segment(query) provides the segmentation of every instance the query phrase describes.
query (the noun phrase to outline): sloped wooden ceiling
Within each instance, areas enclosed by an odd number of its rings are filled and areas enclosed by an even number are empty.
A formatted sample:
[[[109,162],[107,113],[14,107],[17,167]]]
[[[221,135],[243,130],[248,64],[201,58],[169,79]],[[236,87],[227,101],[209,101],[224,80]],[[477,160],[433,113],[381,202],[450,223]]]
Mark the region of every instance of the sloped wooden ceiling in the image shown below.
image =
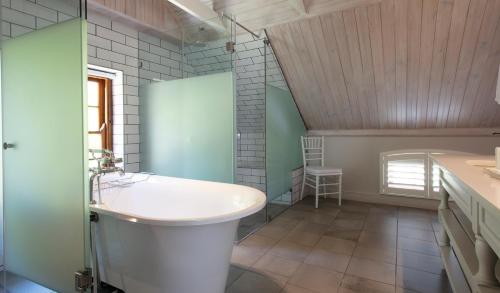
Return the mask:
[[[384,0],[376,4],[335,12],[269,28],[267,32],[304,119],[310,129],[353,129],[487,127],[500,126],[500,106],[494,102],[497,77],[500,61],[500,0]]]

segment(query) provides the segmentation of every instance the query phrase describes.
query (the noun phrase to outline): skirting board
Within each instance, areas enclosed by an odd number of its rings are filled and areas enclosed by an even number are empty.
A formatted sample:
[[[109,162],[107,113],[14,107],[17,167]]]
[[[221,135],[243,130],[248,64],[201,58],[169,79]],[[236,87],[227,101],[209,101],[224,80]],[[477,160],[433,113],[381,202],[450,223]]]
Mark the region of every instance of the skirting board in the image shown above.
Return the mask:
[[[342,200],[349,200],[367,203],[383,204],[397,206],[417,208],[424,209],[433,210],[437,210],[440,201],[433,199],[425,199],[408,197],[388,195],[378,194],[363,193],[359,192],[347,191],[342,192]]]

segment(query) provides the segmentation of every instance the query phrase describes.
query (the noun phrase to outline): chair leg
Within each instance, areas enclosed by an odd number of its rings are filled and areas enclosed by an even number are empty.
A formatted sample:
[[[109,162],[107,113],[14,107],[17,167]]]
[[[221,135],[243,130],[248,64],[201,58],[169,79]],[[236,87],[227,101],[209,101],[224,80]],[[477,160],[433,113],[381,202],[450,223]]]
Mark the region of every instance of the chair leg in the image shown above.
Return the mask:
[[[304,199],[303,198],[304,191],[305,187],[306,174],[304,171],[302,185],[300,196],[300,200]]]
[[[324,200],[325,199],[327,198],[327,193],[326,195],[327,191],[326,190],[327,188],[325,184],[327,184],[327,178],[329,177],[324,176],[326,177],[322,177],[322,182],[323,180],[322,184],[323,184],[322,188]]]
[[[341,206],[342,189],[342,175],[340,175],[339,178],[339,183],[338,187],[339,185],[338,201],[338,205]]]
[[[320,177],[318,176],[316,176],[316,188],[315,192],[316,190],[315,197],[315,206],[316,210],[318,208],[319,192],[319,181]]]

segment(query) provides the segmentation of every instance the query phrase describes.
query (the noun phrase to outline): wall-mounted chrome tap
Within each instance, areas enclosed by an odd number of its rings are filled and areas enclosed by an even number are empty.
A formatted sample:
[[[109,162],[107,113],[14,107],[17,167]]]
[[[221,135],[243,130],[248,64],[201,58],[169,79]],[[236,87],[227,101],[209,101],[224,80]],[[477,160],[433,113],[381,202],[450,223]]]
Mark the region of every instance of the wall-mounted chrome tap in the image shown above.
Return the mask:
[[[102,149],[89,149],[90,159],[97,162],[97,167],[93,167],[89,168],[90,175],[89,178],[89,192],[90,196],[89,198],[91,204],[102,204],[101,193],[100,181],[100,177],[105,174],[118,172],[122,177],[125,173],[123,169],[115,165],[124,161],[120,158],[115,158],[113,151]],[[94,198],[94,181],[97,177],[97,189],[98,199],[97,202]]]

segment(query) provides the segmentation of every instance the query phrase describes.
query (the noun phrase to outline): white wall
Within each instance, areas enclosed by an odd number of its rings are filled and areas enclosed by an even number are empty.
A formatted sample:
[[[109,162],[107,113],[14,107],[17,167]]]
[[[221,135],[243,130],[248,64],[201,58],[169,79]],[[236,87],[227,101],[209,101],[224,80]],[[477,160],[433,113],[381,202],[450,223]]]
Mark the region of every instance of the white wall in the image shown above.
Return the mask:
[[[355,137],[337,137],[325,137],[325,165],[333,166],[343,168],[344,175],[343,179],[345,196],[367,201],[392,200],[390,196],[382,198],[377,196],[379,195],[379,154],[390,150],[424,148],[429,149],[446,149],[458,151],[476,153],[486,155],[494,155],[494,150],[495,146],[500,146],[500,138],[496,137],[369,137],[365,136]],[[416,206],[418,206],[418,201],[414,201]]]

